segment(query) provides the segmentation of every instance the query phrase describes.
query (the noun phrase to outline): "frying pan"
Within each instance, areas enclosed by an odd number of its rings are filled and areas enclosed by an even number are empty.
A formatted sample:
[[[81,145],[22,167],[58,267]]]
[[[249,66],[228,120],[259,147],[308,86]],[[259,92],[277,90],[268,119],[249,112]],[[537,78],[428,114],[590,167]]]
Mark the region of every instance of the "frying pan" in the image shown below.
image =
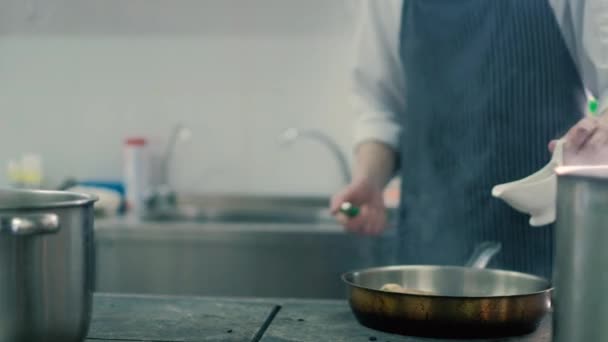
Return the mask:
[[[551,295],[552,289],[549,281],[539,277],[523,273],[500,270],[484,269],[488,262],[500,249],[500,243],[484,242],[477,248],[466,267],[450,266],[432,266],[414,265],[373,268],[346,273],[342,277],[348,288],[349,304],[357,320],[363,325],[373,329],[406,335],[433,337],[468,338],[484,338],[523,335],[534,331],[551,308]],[[412,293],[399,293],[379,290],[387,283],[397,283],[406,289],[412,289]]]

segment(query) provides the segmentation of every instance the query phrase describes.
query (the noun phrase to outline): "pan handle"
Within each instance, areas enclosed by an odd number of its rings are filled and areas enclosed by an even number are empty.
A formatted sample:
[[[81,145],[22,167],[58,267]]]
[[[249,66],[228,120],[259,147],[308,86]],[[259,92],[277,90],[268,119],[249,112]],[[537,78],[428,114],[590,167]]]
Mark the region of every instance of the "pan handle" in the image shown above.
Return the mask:
[[[478,245],[469,260],[464,266],[479,269],[484,269],[494,256],[501,250],[502,246],[500,242],[490,241],[485,241]]]

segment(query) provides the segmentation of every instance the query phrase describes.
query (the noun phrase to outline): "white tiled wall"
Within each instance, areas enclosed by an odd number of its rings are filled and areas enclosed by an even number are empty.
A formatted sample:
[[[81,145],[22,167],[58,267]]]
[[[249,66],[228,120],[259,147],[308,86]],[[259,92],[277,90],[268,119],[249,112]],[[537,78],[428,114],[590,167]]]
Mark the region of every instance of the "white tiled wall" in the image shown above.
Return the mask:
[[[304,142],[287,149],[276,146],[276,135],[288,126],[320,128],[334,136],[348,153],[350,146],[352,117],[346,99],[346,79],[357,5],[352,0],[0,0],[0,164],[0,184],[6,184],[5,160],[25,151],[43,155],[48,181],[56,183],[66,176],[109,179],[121,178],[122,139],[127,135],[140,134],[151,138],[154,149],[160,149],[174,123],[183,123],[193,131],[192,139],[180,146],[174,167],[174,184],[179,190],[284,193],[312,193],[329,194],[341,186],[338,167],[325,148],[313,142]]]

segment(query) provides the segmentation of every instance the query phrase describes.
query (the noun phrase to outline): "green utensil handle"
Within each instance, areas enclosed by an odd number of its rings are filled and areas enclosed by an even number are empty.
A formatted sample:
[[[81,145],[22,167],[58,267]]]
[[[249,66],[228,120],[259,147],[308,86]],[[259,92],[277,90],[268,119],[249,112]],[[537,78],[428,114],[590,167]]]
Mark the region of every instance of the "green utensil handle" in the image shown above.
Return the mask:
[[[360,212],[360,208],[356,206],[349,202],[344,202],[340,207],[340,212],[347,216],[347,217],[352,218],[356,217]]]
[[[598,111],[599,105],[597,100],[595,99],[589,99],[588,104],[588,109],[589,115],[593,116],[597,116],[601,113],[598,113]]]

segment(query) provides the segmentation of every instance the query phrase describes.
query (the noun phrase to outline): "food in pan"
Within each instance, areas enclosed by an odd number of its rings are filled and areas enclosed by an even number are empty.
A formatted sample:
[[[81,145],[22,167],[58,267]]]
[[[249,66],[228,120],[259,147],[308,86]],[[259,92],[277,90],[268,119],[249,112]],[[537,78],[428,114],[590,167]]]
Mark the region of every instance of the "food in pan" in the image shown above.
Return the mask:
[[[432,292],[413,289],[409,288],[405,288],[398,284],[392,283],[388,283],[383,285],[380,289],[382,291],[398,293],[410,294],[427,295],[432,294]]]

